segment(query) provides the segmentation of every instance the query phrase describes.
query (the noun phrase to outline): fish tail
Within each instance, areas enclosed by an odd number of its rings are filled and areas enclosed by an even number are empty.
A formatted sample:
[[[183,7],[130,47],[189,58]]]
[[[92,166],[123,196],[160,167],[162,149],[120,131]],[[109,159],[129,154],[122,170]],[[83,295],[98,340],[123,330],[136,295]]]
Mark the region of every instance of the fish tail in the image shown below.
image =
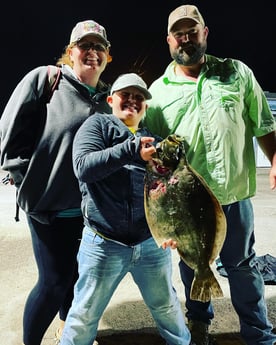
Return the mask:
[[[198,274],[195,273],[195,277],[192,284],[191,288],[190,299],[195,300],[203,302],[207,302],[211,300],[211,297],[216,298],[223,297],[223,292],[216,278],[210,268],[210,271],[208,271],[208,276],[205,274],[203,278]]]

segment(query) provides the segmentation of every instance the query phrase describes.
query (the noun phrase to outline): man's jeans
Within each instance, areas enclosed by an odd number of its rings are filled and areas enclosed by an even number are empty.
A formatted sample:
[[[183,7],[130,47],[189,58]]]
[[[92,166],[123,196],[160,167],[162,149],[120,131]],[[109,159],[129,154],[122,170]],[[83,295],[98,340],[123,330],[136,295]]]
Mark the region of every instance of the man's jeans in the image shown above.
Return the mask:
[[[79,278],[75,286],[74,299],[66,321],[60,345],[91,345],[95,339],[97,334],[98,323],[114,292],[125,275],[130,272],[142,295],[144,300],[154,319],[161,336],[165,339],[168,344],[188,345],[190,341],[190,334],[186,326],[183,312],[172,283],[172,273],[171,250],[158,248],[152,237],[137,245],[129,246],[99,237],[90,229],[85,226],[78,256],[79,268]]]

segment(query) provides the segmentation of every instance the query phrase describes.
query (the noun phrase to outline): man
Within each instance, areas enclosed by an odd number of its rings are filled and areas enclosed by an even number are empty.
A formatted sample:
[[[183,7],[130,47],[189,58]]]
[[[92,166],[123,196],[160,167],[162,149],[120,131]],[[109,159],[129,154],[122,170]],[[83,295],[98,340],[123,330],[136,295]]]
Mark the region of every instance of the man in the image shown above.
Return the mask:
[[[168,33],[167,40],[173,61],[168,66],[163,75],[153,82],[149,89],[153,98],[148,103],[149,107],[143,122],[150,131],[163,137],[173,133],[185,137],[188,144],[187,157],[190,164],[206,181],[222,205],[227,221],[227,236],[220,254],[220,258],[228,274],[232,303],[239,317],[241,334],[246,343],[252,345],[262,344],[273,345],[276,341],[276,336],[272,331],[272,326],[267,317],[267,309],[264,297],[264,285],[262,277],[257,268],[251,264],[255,256],[254,245],[254,222],[252,205],[250,199],[256,192],[256,170],[253,141],[254,136],[271,163],[270,178],[270,185],[273,190],[276,185],[275,123],[264,94],[252,72],[243,62],[233,59],[223,59],[206,54],[208,29],[197,7],[192,5],[182,5],[170,13],[168,20]],[[180,272],[185,288],[188,325],[191,331],[193,341],[198,345],[205,345],[209,344],[208,328],[214,316],[211,301],[205,303],[190,299],[190,293],[194,272],[184,262],[180,261]]]

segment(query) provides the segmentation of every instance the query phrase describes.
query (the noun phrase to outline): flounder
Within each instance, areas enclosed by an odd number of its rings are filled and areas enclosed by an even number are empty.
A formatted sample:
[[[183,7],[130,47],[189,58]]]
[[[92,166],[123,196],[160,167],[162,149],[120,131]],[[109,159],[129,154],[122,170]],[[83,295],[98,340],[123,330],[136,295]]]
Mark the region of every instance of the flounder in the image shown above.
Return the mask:
[[[148,224],[153,237],[159,246],[166,240],[171,239],[177,241],[177,250],[182,260],[193,269],[195,274],[191,290],[191,299],[204,302],[208,301],[213,297],[223,297],[223,292],[210,266],[218,256],[224,242],[226,234],[226,218],[219,202],[204,180],[187,162],[184,144],[184,139],[176,135],[171,135],[156,145],[156,152],[147,166],[145,177],[145,213]]]

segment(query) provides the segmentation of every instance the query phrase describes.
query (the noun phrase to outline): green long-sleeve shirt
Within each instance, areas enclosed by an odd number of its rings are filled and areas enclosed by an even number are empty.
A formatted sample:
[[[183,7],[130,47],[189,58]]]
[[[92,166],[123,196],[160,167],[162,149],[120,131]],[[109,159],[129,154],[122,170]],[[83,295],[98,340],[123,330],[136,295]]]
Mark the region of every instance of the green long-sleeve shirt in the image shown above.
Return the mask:
[[[175,65],[174,61],[169,64],[163,75],[153,82],[149,89],[153,98],[148,102],[149,106],[143,123],[150,131],[164,138],[169,134],[174,133],[184,137],[187,143],[187,158],[192,167],[200,173],[214,192],[221,204],[229,204],[253,196],[256,192],[256,169],[253,138],[265,135],[275,130],[275,121],[263,92],[250,68],[240,61],[232,59],[220,59],[206,54],[206,61],[196,82],[189,80],[184,77],[176,76],[174,72]]]

